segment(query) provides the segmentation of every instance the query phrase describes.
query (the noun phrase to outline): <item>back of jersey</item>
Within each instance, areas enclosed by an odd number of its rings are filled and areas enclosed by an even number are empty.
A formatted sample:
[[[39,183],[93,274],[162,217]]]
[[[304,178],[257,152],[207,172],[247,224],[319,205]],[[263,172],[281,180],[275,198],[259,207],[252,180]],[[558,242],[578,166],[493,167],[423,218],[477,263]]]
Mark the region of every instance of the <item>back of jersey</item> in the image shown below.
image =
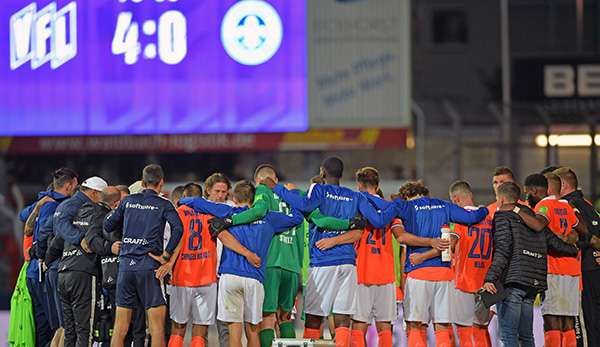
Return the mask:
[[[577,232],[573,228],[577,225],[578,220],[574,210],[566,200],[558,200],[552,197],[547,197],[539,202],[535,208],[536,212],[545,216],[549,221],[548,228],[554,233],[561,238],[566,236],[573,232]],[[548,255],[548,273],[552,274],[577,276],[581,274],[580,255],[576,258],[568,257],[555,257]]]
[[[356,261],[358,279],[358,283],[370,285],[379,285],[393,283],[395,282],[394,265],[394,255],[391,228],[389,225],[382,229],[377,229],[371,226],[366,228],[357,244],[356,249],[357,254]],[[389,203],[382,199],[369,194],[365,194],[371,203],[379,210],[385,207]]]
[[[181,243],[181,248],[173,273],[171,284],[177,286],[193,287],[204,286],[216,282],[216,265],[217,261],[216,246],[210,235],[208,220],[212,218],[212,216],[200,213],[187,206],[183,205],[176,209],[182,221],[184,230]]]
[[[455,254],[454,273],[455,271],[455,287],[463,292],[474,293],[482,287],[488,270],[492,262],[492,251],[493,247],[492,232],[493,230],[491,221],[486,218],[482,223],[468,227],[463,225],[455,224],[451,224],[452,232],[456,234],[459,238]]]
[[[346,231],[322,230],[311,223],[309,232],[310,254],[310,262],[311,266],[330,266],[346,264],[355,264],[356,252],[353,244],[349,244],[339,245],[323,251],[314,246],[320,239],[335,237]],[[324,215],[341,219],[352,219],[358,212],[358,198],[363,198],[360,194],[348,188],[335,185],[323,184],[322,185],[312,186],[308,193],[310,195],[313,188],[321,190],[322,196],[322,202],[319,206],[320,210]]]

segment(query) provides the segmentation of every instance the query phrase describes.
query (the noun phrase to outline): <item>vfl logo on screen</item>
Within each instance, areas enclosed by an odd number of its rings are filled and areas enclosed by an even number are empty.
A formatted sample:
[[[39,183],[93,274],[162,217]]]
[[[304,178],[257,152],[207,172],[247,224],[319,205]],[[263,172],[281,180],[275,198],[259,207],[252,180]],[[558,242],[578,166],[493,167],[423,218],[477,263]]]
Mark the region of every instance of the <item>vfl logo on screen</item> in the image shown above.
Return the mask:
[[[221,39],[224,47],[229,56],[240,64],[249,65],[258,65],[267,61],[273,57],[280,47],[283,35],[283,26],[280,17],[275,9],[268,3],[264,1],[254,0],[248,0],[235,3],[227,12],[224,17],[221,26]]]
[[[76,56],[77,52],[77,9],[76,2],[72,1],[57,12],[55,1],[38,11],[36,3],[32,3],[11,16],[10,21],[10,66],[13,71],[30,60],[32,69],[36,69],[50,61],[51,69],[56,69]]]

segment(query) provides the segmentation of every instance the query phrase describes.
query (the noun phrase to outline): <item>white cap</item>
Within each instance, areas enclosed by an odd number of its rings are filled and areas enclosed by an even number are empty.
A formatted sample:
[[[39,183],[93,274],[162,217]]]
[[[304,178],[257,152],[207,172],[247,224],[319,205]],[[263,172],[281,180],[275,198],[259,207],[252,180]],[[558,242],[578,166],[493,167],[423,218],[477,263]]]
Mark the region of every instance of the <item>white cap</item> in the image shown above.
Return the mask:
[[[103,179],[97,176],[96,176],[86,179],[80,186],[99,191],[103,191],[104,189],[108,187],[108,186],[107,182]]]

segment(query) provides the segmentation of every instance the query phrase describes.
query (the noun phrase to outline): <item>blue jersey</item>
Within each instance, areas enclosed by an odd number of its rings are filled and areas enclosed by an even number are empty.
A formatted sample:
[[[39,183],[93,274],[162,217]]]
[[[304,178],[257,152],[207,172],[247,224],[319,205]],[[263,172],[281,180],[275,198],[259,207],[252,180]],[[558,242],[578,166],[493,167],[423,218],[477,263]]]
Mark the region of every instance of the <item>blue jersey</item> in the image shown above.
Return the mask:
[[[61,237],[65,242],[74,245],[79,245],[85,235],[85,231],[78,226],[73,224],[73,222],[83,204],[88,203],[93,203],[83,192],[78,191],[75,195],[61,203],[57,208],[53,216],[52,227],[56,235]]]
[[[140,193],[127,196],[113,213],[108,215],[104,223],[105,232],[111,233],[122,229],[122,246],[119,258],[119,271],[144,271],[157,269],[161,265],[147,254],[161,255],[163,251],[165,224],[170,223],[171,235],[165,250],[171,255],[179,242],[183,232],[183,225],[175,208],[171,202],[159,196],[155,191],[147,189]]]
[[[49,235],[52,233],[52,225],[53,215],[59,204],[68,197],[53,191],[45,191],[39,193],[35,202],[22,210],[19,215],[20,219],[24,222],[28,219],[38,201],[47,195],[55,200],[48,202],[41,207],[33,231],[33,244],[32,246],[35,257],[31,259],[26,272],[27,277],[36,279],[40,277],[39,268],[39,259],[44,259],[47,248]],[[49,231],[47,227],[48,223],[51,226]]]
[[[368,201],[365,195],[347,188],[336,185],[322,184],[312,184],[306,196],[302,196],[279,185],[274,188],[274,192],[292,207],[308,214],[317,208],[325,215],[342,219],[351,219],[360,213],[376,228],[383,228],[396,216],[395,205],[390,204],[380,211]],[[330,266],[346,264],[355,264],[356,252],[352,244],[339,245],[324,251],[317,248],[316,244],[320,239],[338,236],[346,231],[323,230],[310,222],[309,237],[310,267]]]
[[[451,222],[466,225],[477,224],[486,217],[488,212],[487,208],[483,207],[473,211],[466,210],[456,205],[444,200],[423,197],[418,199],[406,201],[398,199],[394,200],[399,218],[401,218],[406,231],[416,236],[427,238],[437,238],[441,237],[441,228]],[[405,272],[410,272],[418,268],[433,267],[450,267],[450,262],[441,262],[441,256],[428,259],[418,265],[411,265],[409,258],[412,253],[422,253],[431,249],[431,247],[416,247],[408,246],[407,249]]]
[[[263,283],[269,246],[274,235],[280,233],[284,232],[300,224],[304,221],[303,215],[299,211],[292,209],[289,215],[276,212],[268,212],[262,219],[249,224],[234,226],[227,230],[246,248],[261,258],[261,267],[257,268],[250,264],[245,257],[233,251],[224,246],[219,269],[219,274],[231,274],[243,277],[252,278],[257,280]],[[215,216],[221,218],[225,218],[244,211],[247,208],[234,208],[224,204],[210,202],[202,198],[187,198],[180,200],[180,203],[191,207],[198,212]]]

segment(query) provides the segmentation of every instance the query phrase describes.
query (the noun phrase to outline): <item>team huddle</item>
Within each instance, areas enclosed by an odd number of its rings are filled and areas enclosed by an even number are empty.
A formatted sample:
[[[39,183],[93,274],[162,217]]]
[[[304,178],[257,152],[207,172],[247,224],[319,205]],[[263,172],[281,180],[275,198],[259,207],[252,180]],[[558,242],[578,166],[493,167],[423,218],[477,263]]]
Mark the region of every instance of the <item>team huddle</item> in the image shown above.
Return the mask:
[[[252,181],[241,181],[232,186],[224,174],[213,174],[201,185],[189,182],[163,197],[164,173],[159,165],[148,165],[143,170],[141,182],[128,187],[110,186],[101,177],[90,177],[79,185],[77,173],[69,169],[56,170],[52,185],[19,215],[25,223],[25,250],[28,261],[27,284],[34,306],[37,346],[90,346],[94,341],[113,346],[143,346],[148,337],[152,346],[183,347],[188,323],[192,328],[191,347],[208,345],[208,328],[216,324],[220,346],[242,346],[244,334],[249,347],[272,346],[274,338],[296,338],[294,321],[303,317],[305,339],[323,339],[326,319],[336,346],[366,346],[366,331],[374,321],[379,346],[390,347],[406,339],[408,346],[427,347],[427,328],[433,327],[436,346],[492,346],[487,326],[496,313],[503,346],[533,346],[533,301],[541,293],[546,346],[577,346],[577,339],[587,337],[591,347],[600,342],[600,293],[598,281],[586,279],[586,274],[600,269],[600,218],[578,189],[576,174],[568,168],[551,168],[527,177],[523,188],[528,201],[521,201],[522,192],[509,168],[498,168],[492,177],[496,201],[486,207],[476,207],[470,185],[465,181],[454,182],[449,189],[449,201],[430,197],[428,189],[420,182],[406,182],[387,200],[379,188],[380,177],[376,168],[364,167],[355,172],[357,191],[339,185],[345,168],[339,157],[326,158],[307,192],[279,183],[276,168],[266,163],[257,167]],[[393,326],[403,314],[405,336],[393,335]],[[583,293],[584,320],[578,320]],[[576,321],[582,325],[580,337],[575,332]]]

